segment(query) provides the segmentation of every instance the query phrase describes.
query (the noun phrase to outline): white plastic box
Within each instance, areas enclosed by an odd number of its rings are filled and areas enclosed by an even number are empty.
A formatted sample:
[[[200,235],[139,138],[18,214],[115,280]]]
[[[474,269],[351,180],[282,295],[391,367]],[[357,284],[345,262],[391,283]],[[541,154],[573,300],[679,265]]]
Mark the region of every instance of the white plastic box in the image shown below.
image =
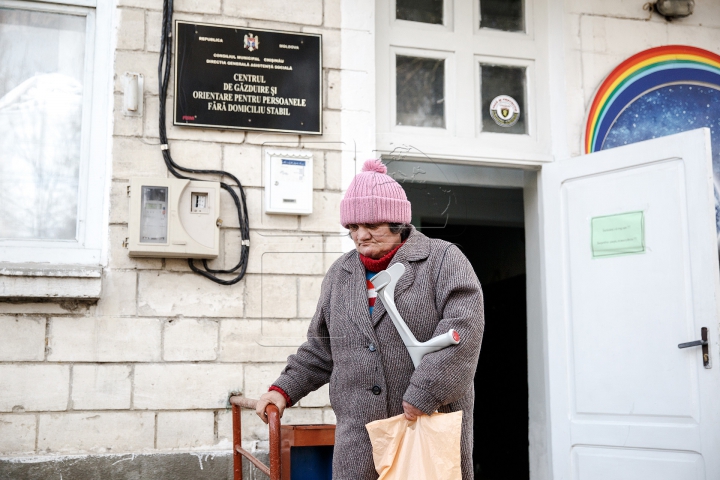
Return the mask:
[[[193,181],[171,178],[132,178],[130,185],[130,204],[128,249],[131,257],[197,258],[212,259],[219,255],[219,240],[220,182]]]
[[[265,150],[265,213],[274,214],[307,215],[311,214],[313,210],[313,154],[307,151],[273,150]]]

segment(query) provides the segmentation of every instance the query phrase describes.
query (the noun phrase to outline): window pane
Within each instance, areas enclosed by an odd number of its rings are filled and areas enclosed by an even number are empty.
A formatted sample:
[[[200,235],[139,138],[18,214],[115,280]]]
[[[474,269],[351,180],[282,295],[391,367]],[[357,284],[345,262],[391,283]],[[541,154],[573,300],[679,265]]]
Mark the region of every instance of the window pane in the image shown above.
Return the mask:
[[[404,56],[397,56],[396,63],[397,87],[397,125],[443,128],[445,127],[444,107],[444,60]]]
[[[480,0],[480,27],[500,30],[517,32],[525,30],[524,21],[524,0]]]
[[[0,9],[0,238],[75,239],[76,235],[81,136],[83,82],[85,43],[85,17],[60,14],[7,9]]]
[[[168,187],[142,186],[141,208],[140,243],[167,243],[168,217]]]
[[[396,19],[433,24],[443,24],[443,0],[396,0]]]
[[[526,120],[525,94],[526,86],[526,69],[522,67],[517,67],[486,65],[481,65],[481,91],[482,129],[486,132],[492,132],[522,134],[527,133]]]

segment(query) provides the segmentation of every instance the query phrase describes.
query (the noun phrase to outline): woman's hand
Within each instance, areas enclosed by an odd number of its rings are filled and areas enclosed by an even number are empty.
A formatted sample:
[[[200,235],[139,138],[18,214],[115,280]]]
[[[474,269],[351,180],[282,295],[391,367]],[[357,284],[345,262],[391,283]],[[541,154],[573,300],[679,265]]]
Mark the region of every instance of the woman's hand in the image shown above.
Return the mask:
[[[282,417],[284,410],[288,404],[283,396],[283,395],[276,391],[269,391],[260,397],[256,405],[256,413],[265,424],[269,423],[265,411],[267,405],[274,404],[278,408],[280,417]]]
[[[414,406],[403,400],[402,404],[404,412],[405,418],[410,421],[414,421],[420,416],[424,415],[426,414]]]

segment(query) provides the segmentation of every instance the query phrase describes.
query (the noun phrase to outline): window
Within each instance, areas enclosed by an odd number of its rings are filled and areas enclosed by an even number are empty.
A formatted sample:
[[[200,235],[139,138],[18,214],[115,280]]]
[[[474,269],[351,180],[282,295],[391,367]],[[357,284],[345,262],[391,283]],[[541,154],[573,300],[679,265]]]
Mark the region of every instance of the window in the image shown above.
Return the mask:
[[[550,108],[548,95],[536,94],[549,91],[548,52],[548,17],[537,18],[535,11],[547,16],[546,0],[420,0],[376,0],[376,142],[381,154],[389,154],[403,144],[431,157],[530,161],[550,161]]]
[[[525,99],[526,69],[521,67],[480,64],[481,89],[480,90],[482,122],[482,130],[486,132],[521,134],[527,133],[526,123],[527,112]]]
[[[0,225],[0,238],[19,238],[65,240],[75,240],[77,235],[77,205],[82,123],[84,57],[86,17],[53,13],[0,9],[0,137],[0,149],[5,160],[0,164],[0,215],[4,220]]]
[[[443,24],[443,0],[397,0],[396,5],[396,19],[433,24]]]
[[[486,28],[514,32],[520,32],[524,31],[524,0],[479,0],[480,16],[480,28]]]
[[[108,23],[109,7],[96,8],[69,4],[62,5],[40,2],[12,2],[0,0],[0,153],[0,262],[64,263],[99,265],[103,231],[102,227],[107,136],[107,114],[110,78],[112,71]],[[99,20],[106,25],[97,29]]]
[[[396,60],[396,71],[397,125],[444,128],[445,124],[444,103],[444,59],[425,58],[397,55]]]

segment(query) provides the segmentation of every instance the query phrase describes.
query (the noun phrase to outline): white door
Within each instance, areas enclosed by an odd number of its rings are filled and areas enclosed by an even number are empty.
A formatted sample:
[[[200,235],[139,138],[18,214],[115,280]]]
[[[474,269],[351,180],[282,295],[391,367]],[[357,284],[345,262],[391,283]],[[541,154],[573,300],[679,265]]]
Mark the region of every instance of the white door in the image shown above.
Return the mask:
[[[709,130],[701,129],[580,157],[542,167],[540,184],[543,203],[543,244],[551,441],[553,480],[720,480],[720,361],[718,350],[718,264]],[[704,368],[703,347],[678,348],[678,344],[700,339],[703,326],[708,331],[710,368]]]

